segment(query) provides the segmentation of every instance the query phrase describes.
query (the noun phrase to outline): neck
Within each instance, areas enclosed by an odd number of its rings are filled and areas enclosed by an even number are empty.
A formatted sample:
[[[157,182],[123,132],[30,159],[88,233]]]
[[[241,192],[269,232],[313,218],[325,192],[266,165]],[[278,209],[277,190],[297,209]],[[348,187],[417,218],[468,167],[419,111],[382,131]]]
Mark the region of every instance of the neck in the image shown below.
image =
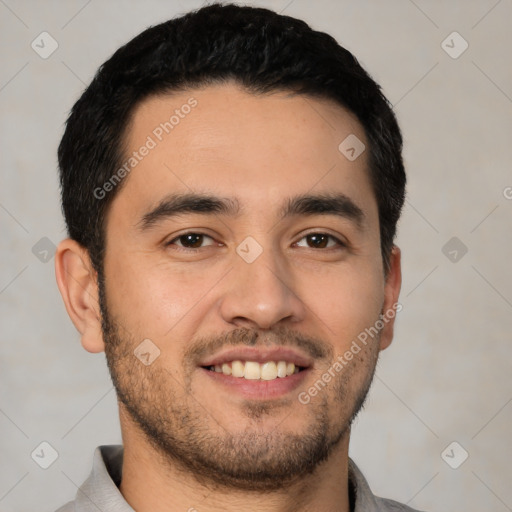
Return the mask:
[[[163,460],[163,455],[152,446],[136,428],[127,428],[126,424],[122,426],[124,454],[120,492],[133,509],[139,512],[220,512],[307,512],[313,510],[321,510],[327,512],[349,512],[348,473],[348,450],[349,432],[340,442],[327,460],[320,464],[312,474],[306,476],[300,481],[285,489],[274,491],[251,491],[222,488],[198,482],[192,474],[185,472],[170,461]]]

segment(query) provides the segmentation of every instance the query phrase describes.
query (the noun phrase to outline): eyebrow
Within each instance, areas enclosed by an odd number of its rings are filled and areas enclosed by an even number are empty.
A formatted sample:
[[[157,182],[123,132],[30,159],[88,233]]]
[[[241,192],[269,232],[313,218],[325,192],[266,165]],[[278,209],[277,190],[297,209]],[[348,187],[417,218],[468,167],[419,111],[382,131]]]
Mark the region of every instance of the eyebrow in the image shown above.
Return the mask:
[[[185,194],[171,194],[160,201],[158,205],[143,215],[137,224],[140,231],[146,231],[165,220],[185,214],[195,213],[209,215],[223,215],[233,217],[239,216],[242,210],[237,198],[228,198],[198,193],[187,193]],[[305,194],[286,199],[279,213],[281,220],[293,216],[334,215],[352,222],[361,230],[366,217],[364,212],[354,201],[344,194],[340,193],[323,193],[319,194]]]

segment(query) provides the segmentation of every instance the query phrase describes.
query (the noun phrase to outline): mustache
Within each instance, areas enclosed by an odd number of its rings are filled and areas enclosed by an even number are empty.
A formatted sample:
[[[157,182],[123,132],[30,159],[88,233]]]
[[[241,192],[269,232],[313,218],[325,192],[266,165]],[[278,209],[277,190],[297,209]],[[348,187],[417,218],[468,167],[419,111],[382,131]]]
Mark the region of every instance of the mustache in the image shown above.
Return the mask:
[[[245,328],[238,328],[221,335],[202,337],[195,341],[184,353],[184,359],[194,365],[206,357],[210,357],[223,348],[231,346],[255,346],[292,347],[299,348],[315,360],[322,359],[332,359],[334,356],[333,348],[323,340],[290,330],[285,327],[280,327],[269,331],[261,331]]]

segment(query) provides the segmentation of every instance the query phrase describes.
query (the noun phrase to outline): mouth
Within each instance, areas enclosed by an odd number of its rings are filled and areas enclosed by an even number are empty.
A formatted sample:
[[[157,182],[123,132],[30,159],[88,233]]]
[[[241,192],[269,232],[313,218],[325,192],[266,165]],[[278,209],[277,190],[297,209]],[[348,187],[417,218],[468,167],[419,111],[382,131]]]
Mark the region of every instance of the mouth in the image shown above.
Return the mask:
[[[205,366],[201,367],[211,372],[220,373],[224,375],[247,380],[259,380],[270,381],[285,378],[305,370],[307,368],[297,365],[293,362],[283,360],[277,361],[268,361],[261,363],[253,361],[234,360],[220,364]]]
[[[223,390],[231,395],[235,394],[249,399],[266,400],[284,397],[306,382],[313,368],[313,360],[300,352],[291,348],[283,347],[241,347],[229,349],[199,363],[201,372],[216,389]]]

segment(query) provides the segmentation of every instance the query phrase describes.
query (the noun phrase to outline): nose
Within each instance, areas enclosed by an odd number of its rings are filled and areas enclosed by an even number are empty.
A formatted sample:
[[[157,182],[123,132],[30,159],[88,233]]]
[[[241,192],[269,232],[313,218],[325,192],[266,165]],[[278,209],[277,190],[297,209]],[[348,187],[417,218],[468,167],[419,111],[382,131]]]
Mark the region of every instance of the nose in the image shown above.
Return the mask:
[[[220,311],[224,321],[239,327],[269,329],[283,322],[299,322],[305,317],[306,306],[296,292],[293,274],[277,252],[265,248],[256,260],[251,263],[236,255],[233,270],[229,272],[225,290],[220,307]]]

